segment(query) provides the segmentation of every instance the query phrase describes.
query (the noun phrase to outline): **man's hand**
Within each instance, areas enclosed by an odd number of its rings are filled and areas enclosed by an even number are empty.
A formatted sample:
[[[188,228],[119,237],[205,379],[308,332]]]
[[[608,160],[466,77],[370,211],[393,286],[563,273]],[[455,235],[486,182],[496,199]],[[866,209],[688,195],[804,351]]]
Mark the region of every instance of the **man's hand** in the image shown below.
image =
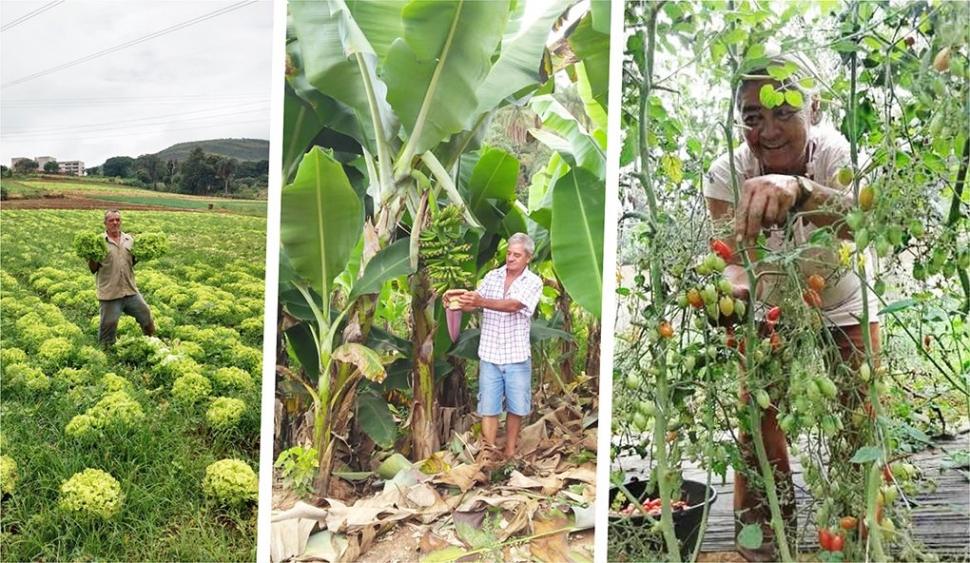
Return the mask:
[[[474,291],[467,291],[459,296],[459,300],[462,306],[463,310],[474,310],[483,307],[485,299],[482,295]]]
[[[799,191],[797,180],[792,176],[772,174],[749,179],[743,182],[735,217],[735,227],[737,235],[745,241],[757,238],[762,229],[783,224],[797,199]]]
[[[442,297],[445,304],[449,303],[452,299],[456,299],[460,298],[463,294],[467,293],[467,290],[461,289],[450,289],[445,291]]]
[[[91,272],[92,273],[96,273],[100,267],[100,264],[91,259],[88,259],[88,265]]]

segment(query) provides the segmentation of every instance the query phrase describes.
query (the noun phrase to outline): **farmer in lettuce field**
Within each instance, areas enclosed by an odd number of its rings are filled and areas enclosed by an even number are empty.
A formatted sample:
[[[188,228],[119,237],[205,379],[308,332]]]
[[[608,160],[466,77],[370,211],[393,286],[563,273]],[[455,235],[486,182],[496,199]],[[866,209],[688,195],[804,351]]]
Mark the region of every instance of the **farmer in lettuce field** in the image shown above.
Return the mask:
[[[482,308],[481,335],[478,353],[480,360],[478,411],[482,418],[482,435],[487,451],[495,447],[499,416],[503,410],[503,397],[506,411],[506,440],[503,457],[510,458],[514,456],[523,418],[531,412],[531,357],[530,334],[531,319],[542,292],[542,280],[528,269],[535,247],[533,240],[524,233],[516,233],[509,238],[505,265],[486,274],[477,290],[450,289],[444,293],[445,302],[457,297],[463,311],[470,312]]]
[[[155,328],[150,309],[136,287],[133,267],[137,260],[132,254],[133,237],[121,231],[121,213],[113,208],[104,214],[105,231],[103,235],[107,246],[107,255],[100,263],[88,258],[89,270],[96,275],[97,285],[97,293],[100,305],[99,341],[105,348],[114,345],[118,325],[122,312],[135,318],[145,335],[150,336],[154,333]]]
[[[868,335],[874,359],[880,350],[877,299],[868,299],[868,327],[861,326],[863,307],[860,281],[855,273],[840,269],[839,247],[853,238],[844,218],[857,205],[851,187],[850,143],[830,124],[823,122],[814,81],[819,80],[813,64],[799,57],[774,54],[766,65],[795,71],[782,81],[771,79],[767,67],[744,76],[734,102],[745,142],[733,152],[740,199],[734,202],[729,155],[724,153],[709,167],[704,188],[709,214],[724,237],[712,243],[730,257],[724,275],[732,283],[734,296],[746,300],[751,290],[740,252],[746,250],[754,263],[758,237],[765,234],[764,249],[768,255],[788,244],[803,247],[797,263],[803,295],[794,296],[817,308],[823,321],[822,340],[832,346],[826,354],[832,372],[840,360],[854,371],[865,361],[864,339]],[[765,492],[751,483],[747,472],[757,473],[757,462],[751,436],[743,431],[740,438],[745,471],[736,471],[734,505],[737,533],[745,524],[760,524],[765,538],[760,549],[737,548],[741,555],[752,561],[779,560]],[[779,423],[777,410],[773,404],[762,413],[761,428],[768,459],[773,466],[786,530],[795,530],[795,498],[785,433]],[[793,296],[782,294],[782,277],[770,275],[767,261],[755,265],[759,277],[755,294],[762,338],[769,335],[780,310],[772,308]],[[807,247],[812,233],[821,228],[832,228],[834,248]],[[780,93],[794,91],[779,105],[761,94],[765,85]],[[842,393],[842,405],[863,400],[854,388]],[[729,326],[741,321],[734,316],[721,323]],[[866,271],[872,284],[872,267]],[[741,397],[749,403],[746,388]]]

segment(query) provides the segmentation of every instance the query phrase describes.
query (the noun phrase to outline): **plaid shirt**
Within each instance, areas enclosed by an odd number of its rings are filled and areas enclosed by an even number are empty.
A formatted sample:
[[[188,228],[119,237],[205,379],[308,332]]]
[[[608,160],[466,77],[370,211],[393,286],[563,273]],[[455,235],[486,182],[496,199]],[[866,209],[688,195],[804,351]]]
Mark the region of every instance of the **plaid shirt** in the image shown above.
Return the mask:
[[[522,362],[531,357],[530,336],[531,318],[542,292],[543,284],[539,276],[526,269],[510,286],[508,292],[504,292],[506,277],[506,265],[487,273],[477,291],[483,297],[489,299],[516,299],[524,305],[519,311],[512,313],[483,309],[480,344],[478,352],[480,360],[499,365]]]

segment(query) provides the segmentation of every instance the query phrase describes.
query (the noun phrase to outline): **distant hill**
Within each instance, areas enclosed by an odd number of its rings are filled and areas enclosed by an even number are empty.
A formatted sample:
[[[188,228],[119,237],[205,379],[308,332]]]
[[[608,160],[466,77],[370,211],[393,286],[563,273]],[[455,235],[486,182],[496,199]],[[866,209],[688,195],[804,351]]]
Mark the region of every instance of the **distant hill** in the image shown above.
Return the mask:
[[[207,154],[213,154],[235,158],[241,161],[256,161],[269,159],[269,142],[261,139],[217,139],[213,140],[197,141],[174,144],[156,154],[164,161],[174,158],[181,161],[186,159],[193,148],[200,147]]]

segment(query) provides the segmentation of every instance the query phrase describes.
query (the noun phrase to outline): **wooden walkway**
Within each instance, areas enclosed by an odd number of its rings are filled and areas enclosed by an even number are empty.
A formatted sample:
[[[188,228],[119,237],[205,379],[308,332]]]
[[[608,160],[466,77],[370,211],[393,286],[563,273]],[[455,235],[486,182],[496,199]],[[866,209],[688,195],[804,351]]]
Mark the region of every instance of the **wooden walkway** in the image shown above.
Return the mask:
[[[912,497],[916,504],[913,511],[914,539],[945,560],[970,561],[970,483],[959,470],[942,468],[945,451],[955,451],[968,446],[968,435],[962,435],[958,441],[942,443],[939,448],[930,449],[915,455],[911,462],[921,468],[925,477],[937,483],[936,491]],[[718,496],[710,511],[702,547],[703,552],[730,552],[734,550],[733,495],[733,472],[729,470],[725,484],[717,476],[713,477]],[[812,499],[806,488],[796,459],[792,459],[798,509],[799,552],[814,552],[819,549],[814,524],[808,518],[808,509]],[[648,478],[642,460],[628,458],[614,464],[613,470],[623,467],[629,477]],[[706,482],[706,472],[697,468],[684,470],[684,479]]]

